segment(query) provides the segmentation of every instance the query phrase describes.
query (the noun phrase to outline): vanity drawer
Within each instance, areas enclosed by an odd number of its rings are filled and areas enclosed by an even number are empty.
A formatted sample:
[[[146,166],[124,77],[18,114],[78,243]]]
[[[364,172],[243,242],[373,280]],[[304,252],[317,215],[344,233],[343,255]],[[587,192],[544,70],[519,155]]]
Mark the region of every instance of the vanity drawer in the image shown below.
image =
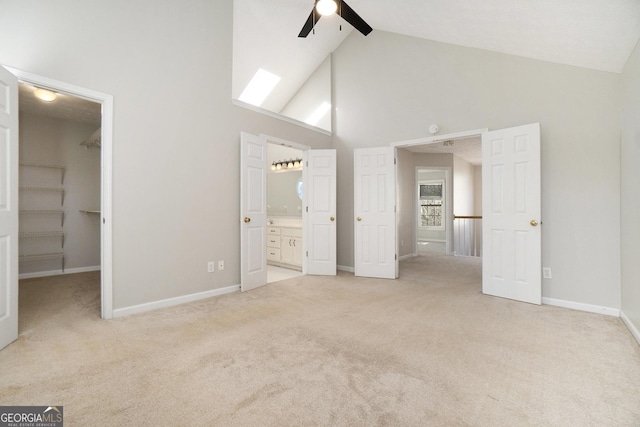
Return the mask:
[[[281,253],[279,248],[274,248],[268,247],[267,250],[267,260],[270,261],[280,261],[281,257]]]
[[[267,227],[267,235],[275,235],[279,236],[280,234],[280,227]]]
[[[278,236],[276,236],[268,234],[267,237],[267,248],[280,248],[281,244],[281,238]]]

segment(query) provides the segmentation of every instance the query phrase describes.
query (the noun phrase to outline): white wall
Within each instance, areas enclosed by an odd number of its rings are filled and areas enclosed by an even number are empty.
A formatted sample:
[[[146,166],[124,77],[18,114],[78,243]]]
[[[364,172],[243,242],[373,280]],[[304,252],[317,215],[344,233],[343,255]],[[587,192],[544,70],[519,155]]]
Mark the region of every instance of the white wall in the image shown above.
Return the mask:
[[[235,106],[231,102],[233,0],[199,1],[131,1],[87,2],[75,0],[15,2],[0,0],[0,64],[112,95],[114,99],[113,210],[113,257],[114,309],[236,285],[240,283],[239,136],[241,129],[255,134],[264,133],[317,148],[331,146],[330,137]],[[226,269],[209,275],[206,267],[209,260],[225,260]]]
[[[26,113],[20,113],[20,162],[61,165],[66,167],[64,174],[64,206],[59,205],[60,194],[56,192],[29,191],[21,195],[21,208],[64,209],[64,241],[65,269],[100,267],[100,216],[81,213],[80,209],[100,210],[100,149],[88,149],[79,145],[83,141],[97,129],[95,125],[34,115]],[[21,253],[44,253],[61,251],[59,238],[21,239]],[[21,231],[58,231],[61,219],[57,216],[34,218],[27,216],[21,217]],[[21,185],[37,184],[49,186],[60,186],[59,182],[51,181],[59,176],[59,171],[53,170],[47,174],[29,167],[21,169]],[[60,260],[41,260],[20,263],[20,274],[57,270],[61,268]]]
[[[543,265],[553,267],[553,279],[543,282],[543,296],[553,298],[615,308],[620,308],[620,169],[618,75],[408,37],[376,30],[366,38],[354,33],[333,53],[335,106],[334,145],[338,152],[338,178],[342,184],[338,189],[339,217],[352,218],[353,148],[383,146],[392,142],[426,137],[429,124],[438,122],[442,134],[482,128],[497,129],[537,122],[541,123],[542,153]],[[338,224],[338,265],[353,266],[353,221],[343,221]]]
[[[473,215],[474,207],[474,176],[473,165],[458,156],[454,155],[453,160],[454,165],[453,172],[454,199],[453,210],[454,215],[463,216],[469,216]]]
[[[474,201],[473,216],[482,216],[482,165],[473,165],[474,182]]]
[[[318,67],[309,78],[284,107],[280,113],[284,115],[306,123],[308,119],[323,102],[332,105],[331,94],[331,55],[329,55]],[[328,110],[319,122],[313,125],[331,132],[331,110]]]
[[[624,69],[622,76],[622,89],[623,99],[621,141],[621,157],[622,161],[621,174],[621,210],[622,302],[622,309],[624,316],[634,330],[636,337],[640,342],[640,209],[640,79],[640,44],[635,49]]]
[[[474,215],[475,203],[475,189],[476,191],[474,166],[465,160],[454,154],[453,185],[454,201],[453,210],[454,216],[470,216]],[[480,256],[481,252],[481,223],[475,220],[466,218],[454,220],[453,225],[453,241],[454,251],[457,255],[468,256]]]

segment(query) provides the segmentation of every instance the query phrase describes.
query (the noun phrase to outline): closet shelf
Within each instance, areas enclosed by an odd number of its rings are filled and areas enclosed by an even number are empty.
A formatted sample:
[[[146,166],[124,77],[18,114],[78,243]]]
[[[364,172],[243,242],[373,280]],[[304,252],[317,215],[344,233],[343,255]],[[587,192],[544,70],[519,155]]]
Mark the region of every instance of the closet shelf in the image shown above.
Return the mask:
[[[51,214],[62,215],[64,214],[64,210],[47,210],[35,209],[32,209],[28,210],[20,210],[19,213],[22,214],[41,214],[46,215]]]
[[[24,190],[45,191],[49,191],[64,192],[64,188],[60,187],[42,186],[21,186],[20,185],[19,190]]]
[[[85,146],[87,148],[101,148],[101,128],[98,128],[97,130],[93,132],[91,136],[90,136],[84,141],[80,143],[81,146]]]
[[[65,166],[50,164],[38,163],[26,162],[22,162],[18,164],[21,166],[31,167],[50,168],[63,170],[67,170]]]
[[[82,210],[81,208],[80,212],[90,214],[96,214],[98,215],[102,212],[99,210]]]
[[[62,231],[33,231],[31,232],[21,232],[19,233],[19,237],[24,238],[28,238],[49,237],[60,237],[64,236],[64,232]]]
[[[64,258],[64,253],[62,252],[53,252],[53,253],[31,254],[29,254],[19,255],[19,260],[22,261],[36,260],[47,259],[57,259]]]
[[[53,260],[61,262],[61,270],[64,274],[65,266],[65,257],[64,253],[65,241],[65,234],[63,230],[65,219],[64,201],[66,193],[64,185],[66,166],[35,162],[20,162],[21,169],[18,187],[20,194],[22,208],[18,210],[21,217],[28,216],[36,218],[21,218],[19,234],[20,245],[26,253],[20,254],[18,258],[20,262],[35,263],[24,268],[40,270],[47,264],[38,265],[39,261]],[[54,224],[59,221],[59,228]],[[54,201],[58,197],[58,202]],[[49,194],[53,194],[52,198]]]

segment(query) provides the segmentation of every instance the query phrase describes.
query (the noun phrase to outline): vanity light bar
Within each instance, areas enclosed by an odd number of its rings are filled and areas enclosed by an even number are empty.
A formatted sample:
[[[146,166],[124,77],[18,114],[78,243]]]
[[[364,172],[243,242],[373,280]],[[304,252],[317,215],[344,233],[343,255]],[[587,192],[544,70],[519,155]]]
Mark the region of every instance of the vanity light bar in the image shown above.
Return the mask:
[[[301,169],[303,165],[303,160],[299,158],[291,159],[278,161],[274,161],[271,166],[271,170],[294,169]]]

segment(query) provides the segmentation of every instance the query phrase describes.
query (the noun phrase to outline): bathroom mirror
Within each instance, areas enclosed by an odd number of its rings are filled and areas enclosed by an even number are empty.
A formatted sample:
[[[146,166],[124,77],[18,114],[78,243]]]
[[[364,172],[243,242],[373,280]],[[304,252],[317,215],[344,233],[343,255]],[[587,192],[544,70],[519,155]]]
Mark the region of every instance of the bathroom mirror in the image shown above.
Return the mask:
[[[289,217],[302,217],[302,202],[298,195],[298,184],[301,179],[302,171],[286,171],[288,172],[270,173],[267,176],[267,195],[268,201],[267,212],[268,216]]]

